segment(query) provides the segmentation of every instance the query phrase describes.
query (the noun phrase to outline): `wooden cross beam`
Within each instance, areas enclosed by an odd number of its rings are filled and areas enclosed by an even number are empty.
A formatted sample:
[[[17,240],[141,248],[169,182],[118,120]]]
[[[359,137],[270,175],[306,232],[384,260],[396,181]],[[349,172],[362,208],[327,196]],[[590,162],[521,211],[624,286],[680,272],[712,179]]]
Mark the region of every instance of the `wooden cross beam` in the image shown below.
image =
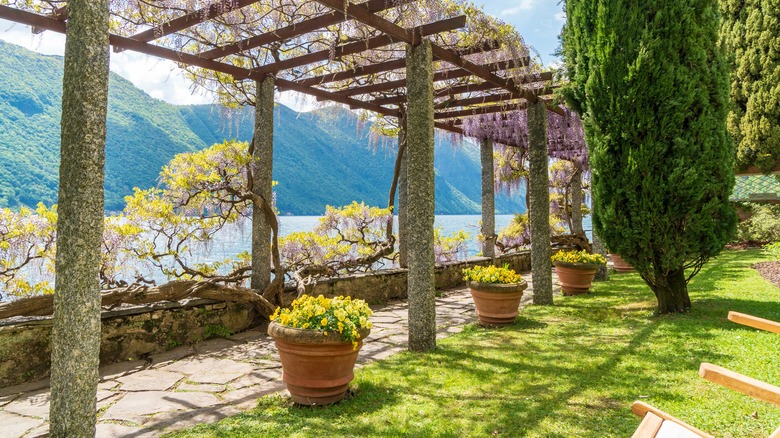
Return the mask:
[[[319,85],[356,78],[362,76],[390,71],[405,68],[406,64],[405,59],[397,59],[379,63],[356,67],[346,71],[326,74],[310,78],[299,80],[298,82],[305,85]],[[459,50],[458,53],[464,55],[468,55],[496,50],[499,44],[497,40],[491,40],[480,44]],[[520,60],[521,63],[530,63],[530,58],[527,57]]]
[[[435,113],[433,118],[438,120],[443,119],[448,119],[465,117],[484,114],[497,113],[511,111],[515,111],[527,108],[527,102],[520,102],[522,103],[506,104],[480,107],[469,109],[454,111]]]
[[[320,3],[347,14],[356,20],[379,30],[388,35],[396,37],[409,44],[415,46],[419,44],[421,36],[410,31],[350,3],[339,0],[315,0]],[[491,83],[496,87],[501,87],[528,99],[532,102],[536,102],[536,97],[530,94],[526,96],[507,80],[499,77],[486,69],[465,59],[458,54],[432,43],[433,55],[435,59],[442,60],[467,70],[486,81]]]
[[[395,89],[405,87],[407,83],[406,78],[398,80],[347,89],[337,93],[346,96],[351,96],[392,90]],[[433,82],[439,82],[451,79],[455,79],[472,75],[470,72],[464,69],[457,68],[453,69],[444,70],[434,73]],[[492,71],[496,71],[507,70],[521,67],[528,64],[521,62],[509,61],[504,61],[497,63],[484,65],[484,67]]]
[[[274,73],[279,71],[302,66],[330,59],[332,56],[336,58],[347,55],[359,53],[400,42],[398,39],[390,35],[380,35],[363,41],[359,41],[336,47],[334,51],[328,50],[324,50],[262,66],[254,69],[255,73],[263,74]],[[460,16],[416,27],[413,31],[421,35],[425,36],[456,29],[463,27],[466,23],[466,16]]]
[[[470,98],[456,99],[452,98],[435,104],[433,109],[442,109],[459,107],[489,103],[502,102],[510,101],[514,99],[513,94],[509,93],[504,93],[500,94],[496,94],[480,96]]]
[[[202,52],[199,56],[209,59],[214,59],[238,53],[265,45],[289,39],[332,25],[347,21],[345,14],[336,11],[332,12],[277,29],[217,48]],[[359,6],[372,13],[378,12],[396,7],[417,0],[397,0],[393,1],[381,0],[370,0],[357,6]]]
[[[150,42],[162,37],[185,29],[237,9],[259,2],[261,0],[223,0],[218,3],[214,3],[205,8],[194,11],[150,29],[131,36],[130,38],[139,41],[146,42]]]

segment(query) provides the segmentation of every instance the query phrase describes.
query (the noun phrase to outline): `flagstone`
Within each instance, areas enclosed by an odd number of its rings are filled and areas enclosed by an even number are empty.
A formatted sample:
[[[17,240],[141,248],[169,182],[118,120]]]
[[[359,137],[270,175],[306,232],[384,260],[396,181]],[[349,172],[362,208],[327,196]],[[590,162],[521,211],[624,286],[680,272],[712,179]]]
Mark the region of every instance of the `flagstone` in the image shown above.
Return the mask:
[[[122,384],[120,389],[124,391],[164,391],[174,386],[176,383],[184,378],[183,374],[155,369],[150,369],[131,374],[117,379]]]
[[[128,393],[120,400],[107,409],[101,419],[106,420],[110,419],[131,421],[141,423],[145,421],[145,416],[165,412],[203,408],[220,404],[220,400],[215,395],[207,393],[186,392],[148,391],[146,392],[134,392]]]
[[[0,411],[0,425],[2,425],[2,432],[3,436],[15,437],[20,436],[42,424],[44,420],[37,418],[32,418],[19,415],[13,413]]]
[[[25,394],[4,407],[4,410],[11,413],[31,417],[35,417],[44,419],[48,419],[50,402],[50,394],[48,390],[39,390],[31,393]]]

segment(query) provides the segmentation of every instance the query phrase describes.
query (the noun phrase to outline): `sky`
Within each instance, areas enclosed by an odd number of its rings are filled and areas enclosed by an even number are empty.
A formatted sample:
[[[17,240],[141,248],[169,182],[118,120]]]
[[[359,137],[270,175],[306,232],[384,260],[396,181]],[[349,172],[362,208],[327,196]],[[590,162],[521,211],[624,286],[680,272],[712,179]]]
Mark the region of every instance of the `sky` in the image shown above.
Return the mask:
[[[539,56],[543,64],[549,65],[559,61],[553,55],[558,45],[558,36],[565,19],[558,0],[472,0],[487,12],[514,26]],[[110,67],[112,71],[127,79],[153,97],[174,104],[182,105],[212,103],[213,97],[193,90],[191,84],[173,63],[133,52],[111,53]],[[47,32],[37,35],[32,34],[29,27],[0,19],[0,39],[23,46],[31,50],[44,54],[64,55],[64,35],[53,32]],[[298,110],[307,110],[311,105],[311,101],[291,92],[283,92],[279,97],[279,102]]]

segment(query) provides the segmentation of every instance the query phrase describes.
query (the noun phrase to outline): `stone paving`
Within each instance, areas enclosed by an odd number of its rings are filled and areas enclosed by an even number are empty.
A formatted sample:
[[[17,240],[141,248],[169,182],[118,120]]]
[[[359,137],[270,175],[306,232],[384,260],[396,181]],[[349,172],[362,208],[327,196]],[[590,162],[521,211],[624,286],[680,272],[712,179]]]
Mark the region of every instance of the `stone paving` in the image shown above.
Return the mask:
[[[281,377],[281,367],[272,339],[263,331],[255,329],[227,338],[209,340],[190,346],[184,346],[141,360],[124,362],[101,367],[97,397],[98,419],[96,437],[149,437],[202,423],[211,423],[254,407],[261,396],[285,390]],[[38,437],[48,435],[49,393],[48,380],[35,383],[0,389],[0,437]],[[357,366],[383,359],[406,349],[408,332],[407,302],[395,301],[374,309],[373,328],[359,355]],[[437,301],[437,338],[461,331],[463,325],[476,319],[468,288],[445,291]],[[530,284],[522,303],[531,301]]]

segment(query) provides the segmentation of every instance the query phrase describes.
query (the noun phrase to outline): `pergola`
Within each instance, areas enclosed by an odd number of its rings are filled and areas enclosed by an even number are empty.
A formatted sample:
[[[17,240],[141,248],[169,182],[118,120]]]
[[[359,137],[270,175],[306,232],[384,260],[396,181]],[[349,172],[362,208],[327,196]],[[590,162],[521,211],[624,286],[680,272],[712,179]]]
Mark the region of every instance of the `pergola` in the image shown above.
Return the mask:
[[[342,0],[226,0],[203,2],[173,0],[152,2],[116,2],[110,16],[112,24],[109,40],[115,51],[130,50],[172,61],[182,66],[204,84],[210,84],[223,93],[244,93],[256,108],[253,154],[257,164],[253,191],[265,199],[271,199],[274,92],[290,90],[395,120],[399,129],[399,229],[402,264],[408,267],[410,350],[427,350],[435,347],[434,257],[433,249],[434,195],[434,128],[462,135],[468,119],[527,111],[528,142],[531,170],[530,192],[541,194],[531,197],[530,212],[534,242],[548,242],[532,246],[534,301],[541,304],[552,302],[549,256],[547,146],[545,114],[550,111],[563,115],[564,111],[550,102],[553,75],[533,64],[520,36],[501,27],[492,28],[495,20],[470,7],[447,2],[439,11],[428,7],[439,0],[369,0],[358,4]],[[70,16],[66,1],[0,1],[0,18],[31,26],[35,32],[48,31],[66,33]],[[256,209],[253,215],[252,289],[263,290],[271,279],[271,228],[268,218]],[[493,141],[519,147],[509,138],[487,137],[481,139],[483,174],[483,235],[488,236],[483,255],[494,256]]]

